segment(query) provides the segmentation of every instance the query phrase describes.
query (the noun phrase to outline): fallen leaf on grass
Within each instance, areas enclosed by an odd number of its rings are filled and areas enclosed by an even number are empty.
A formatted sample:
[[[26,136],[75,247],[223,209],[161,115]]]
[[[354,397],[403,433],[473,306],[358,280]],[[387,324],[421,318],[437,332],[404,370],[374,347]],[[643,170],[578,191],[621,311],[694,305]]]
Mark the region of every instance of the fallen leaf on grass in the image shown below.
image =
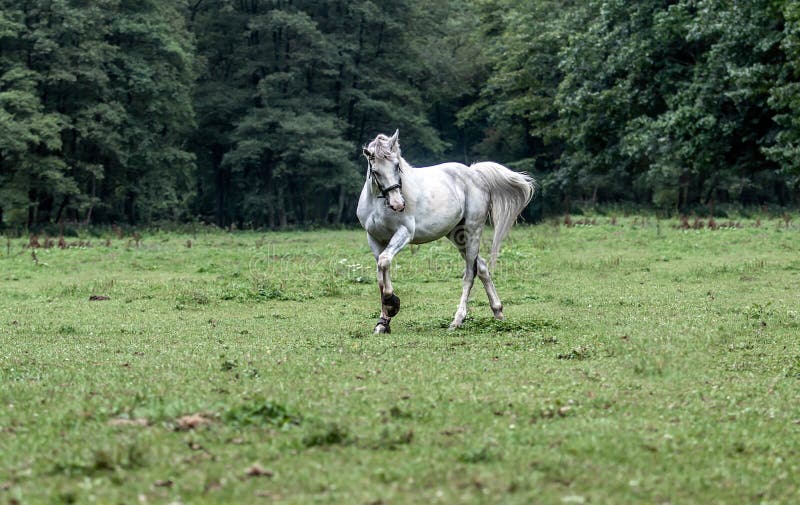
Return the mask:
[[[266,477],[270,478],[273,477],[274,473],[272,470],[263,468],[260,464],[255,463],[247,469],[245,473],[249,477]]]
[[[175,483],[170,479],[165,479],[161,480],[157,480],[154,482],[154,486],[157,487],[170,487]]]
[[[465,433],[468,430],[464,427],[458,426],[455,427],[446,429],[441,431],[441,434],[447,436],[451,436],[457,434]]]
[[[282,496],[279,494],[275,494],[269,491],[263,490],[258,490],[253,494],[257,497],[269,498],[273,500],[274,501],[278,501],[282,499]]]
[[[176,429],[180,431],[188,431],[211,422],[211,419],[200,414],[193,414],[189,415],[183,416],[177,419],[177,424]]]
[[[149,421],[145,418],[137,418],[133,419],[123,418],[113,418],[108,421],[108,424],[112,426],[149,426]]]
[[[221,490],[223,486],[223,482],[218,480],[211,480],[205,484],[204,489],[204,493],[207,494],[211,492],[215,492]]]

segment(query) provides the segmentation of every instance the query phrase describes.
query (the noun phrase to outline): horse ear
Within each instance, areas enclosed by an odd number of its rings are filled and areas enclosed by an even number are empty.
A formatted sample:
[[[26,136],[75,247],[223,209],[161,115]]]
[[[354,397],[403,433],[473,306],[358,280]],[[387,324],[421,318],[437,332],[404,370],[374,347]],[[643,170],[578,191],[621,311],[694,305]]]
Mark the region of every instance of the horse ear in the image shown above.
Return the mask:
[[[399,145],[398,141],[399,139],[399,129],[396,129],[396,130],[392,137],[389,138],[389,145],[391,150],[396,152]]]
[[[365,146],[363,149],[363,155],[368,158],[369,158],[373,155],[372,154]]]

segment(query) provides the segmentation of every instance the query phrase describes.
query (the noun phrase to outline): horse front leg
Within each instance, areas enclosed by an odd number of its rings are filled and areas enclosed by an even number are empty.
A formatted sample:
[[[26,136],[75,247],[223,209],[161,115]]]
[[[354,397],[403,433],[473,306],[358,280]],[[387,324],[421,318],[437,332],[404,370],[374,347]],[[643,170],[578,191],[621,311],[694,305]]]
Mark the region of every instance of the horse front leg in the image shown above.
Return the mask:
[[[378,285],[381,297],[381,315],[373,333],[391,333],[390,320],[399,312],[400,306],[400,299],[394,293],[390,275],[390,270],[392,261],[396,254],[409,243],[412,237],[412,233],[405,227],[401,225],[385,248],[376,255]],[[376,252],[375,247],[372,252]]]

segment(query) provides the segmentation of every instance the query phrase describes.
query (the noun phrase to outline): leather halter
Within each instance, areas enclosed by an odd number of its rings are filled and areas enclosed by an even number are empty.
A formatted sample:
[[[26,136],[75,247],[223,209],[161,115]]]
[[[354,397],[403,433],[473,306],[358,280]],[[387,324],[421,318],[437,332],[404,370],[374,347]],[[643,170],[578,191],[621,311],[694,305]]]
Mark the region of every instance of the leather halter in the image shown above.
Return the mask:
[[[381,194],[378,198],[387,198],[387,194],[395,189],[402,189],[402,178],[398,177],[398,183],[397,183],[385,188],[382,187],[376,176],[377,175],[372,166],[372,159],[368,159],[370,176],[372,180],[376,185]],[[402,168],[401,170],[399,162],[396,167],[396,168],[399,173],[402,173]]]

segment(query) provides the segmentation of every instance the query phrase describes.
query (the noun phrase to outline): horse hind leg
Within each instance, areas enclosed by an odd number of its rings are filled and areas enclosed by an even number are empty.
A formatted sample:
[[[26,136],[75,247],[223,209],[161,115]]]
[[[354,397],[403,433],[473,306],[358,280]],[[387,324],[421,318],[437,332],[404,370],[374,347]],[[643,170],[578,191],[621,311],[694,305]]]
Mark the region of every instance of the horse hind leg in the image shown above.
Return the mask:
[[[484,286],[492,310],[494,315],[495,319],[502,320],[504,319],[503,310],[503,306],[497,292],[487,265],[485,261],[482,257],[478,256],[476,262],[476,268],[477,274]]]
[[[480,240],[480,232],[469,232],[464,228],[459,231],[459,236],[453,235],[448,237],[459,249],[465,261],[465,270],[462,282],[462,295],[456,312],[454,318],[449,327],[450,331],[458,328],[463,324],[468,312],[467,305],[476,274],[478,253]]]
[[[473,263],[474,272],[482,282],[488,298],[495,319],[504,320],[503,306],[495,287],[485,259],[478,254]],[[458,249],[468,266],[470,263],[467,257],[467,240],[464,241],[463,228],[460,230],[461,236],[452,234],[448,237]],[[457,327],[451,325],[451,329]],[[465,279],[467,273],[465,269]]]

